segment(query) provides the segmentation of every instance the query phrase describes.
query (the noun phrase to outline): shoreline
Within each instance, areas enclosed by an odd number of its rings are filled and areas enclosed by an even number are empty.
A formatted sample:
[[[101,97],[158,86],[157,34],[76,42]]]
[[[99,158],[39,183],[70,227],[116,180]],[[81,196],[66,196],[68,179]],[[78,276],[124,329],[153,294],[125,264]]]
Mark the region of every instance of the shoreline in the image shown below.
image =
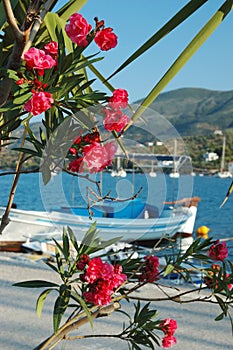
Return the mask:
[[[0,252],[1,273],[0,284],[0,293],[1,297],[0,302],[1,328],[0,332],[1,336],[1,350],[13,350],[32,349],[49,336],[52,332],[52,315],[53,305],[56,295],[53,293],[46,299],[40,320],[36,314],[35,307],[37,298],[42,290],[38,289],[20,288],[12,286],[12,284],[21,281],[35,279],[43,279],[58,282],[57,275],[42,262],[42,256],[30,256],[19,253]],[[163,302],[152,302],[151,307],[157,309],[159,313],[159,318],[171,318],[176,319],[178,326],[176,333],[177,343],[172,349],[177,350],[182,350],[186,349],[193,350],[228,350],[232,349],[233,343],[230,321],[226,319],[219,322],[213,320],[221,311],[218,305],[209,304],[202,302],[180,304],[170,301]],[[80,350],[88,349],[109,350],[128,349],[127,343],[113,338],[94,338],[62,342],[56,349],[61,349],[70,350],[76,347]],[[94,333],[99,334],[100,330],[104,334],[117,333],[122,330],[121,321],[127,321],[127,317],[121,318],[120,313],[115,313],[110,317],[104,317],[94,323],[95,328]],[[146,285],[143,291],[139,290],[140,296],[151,296],[155,294],[155,290],[153,285]],[[81,330],[81,334],[91,334],[92,332],[89,325],[85,325]],[[123,302],[124,306],[122,309],[130,313],[130,307],[127,302]],[[131,310],[134,308],[131,304]]]

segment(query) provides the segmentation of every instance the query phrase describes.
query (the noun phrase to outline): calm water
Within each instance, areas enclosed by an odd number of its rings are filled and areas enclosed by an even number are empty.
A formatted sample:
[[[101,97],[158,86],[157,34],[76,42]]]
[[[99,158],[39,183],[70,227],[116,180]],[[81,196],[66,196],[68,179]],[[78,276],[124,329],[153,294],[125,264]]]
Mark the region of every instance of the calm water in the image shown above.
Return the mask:
[[[230,198],[225,206],[220,210],[219,207],[231,183],[232,179],[221,179],[205,176],[201,177],[197,176],[182,176],[178,179],[172,179],[165,175],[161,174],[154,178],[140,174],[127,174],[127,177],[118,179],[111,177],[109,173],[104,173],[102,180],[102,192],[104,196],[110,190],[110,197],[129,198],[141,188],[140,197],[150,203],[157,205],[161,213],[163,209],[163,202],[175,199],[193,196],[199,196],[201,199],[199,206],[195,229],[202,225],[208,226],[211,230],[211,236],[215,238],[233,237],[233,194]],[[81,204],[86,205],[87,191],[87,187],[91,187],[93,191],[97,192],[96,187],[88,181],[62,173],[54,177],[47,186],[43,185],[39,174],[22,175],[19,182],[14,201],[19,209],[38,210],[48,210],[54,207],[65,206],[73,204],[77,205]],[[7,203],[7,198],[11,184],[12,176],[0,176],[0,205],[4,207]],[[99,180],[99,178],[92,177],[93,180]],[[228,242],[229,246],[233,243]]]

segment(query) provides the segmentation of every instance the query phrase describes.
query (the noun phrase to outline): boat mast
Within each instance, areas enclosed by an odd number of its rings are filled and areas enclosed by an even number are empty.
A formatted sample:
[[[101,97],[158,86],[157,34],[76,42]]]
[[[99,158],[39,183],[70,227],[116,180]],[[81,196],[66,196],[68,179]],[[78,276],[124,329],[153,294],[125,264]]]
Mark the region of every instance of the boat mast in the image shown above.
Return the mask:
[[[225,152],[226,142],[226,138],[224,135],[223,140],[222,155],[221,162],[221,166],[220,171],[222,172],[224,171],[225,163]]]

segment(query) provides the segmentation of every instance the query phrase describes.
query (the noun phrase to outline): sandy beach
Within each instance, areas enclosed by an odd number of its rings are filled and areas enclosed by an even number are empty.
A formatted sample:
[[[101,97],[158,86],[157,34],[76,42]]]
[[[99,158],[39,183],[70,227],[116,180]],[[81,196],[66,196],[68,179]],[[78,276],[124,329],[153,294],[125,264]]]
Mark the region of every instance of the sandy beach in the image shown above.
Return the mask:
[[[27,280],[38,279],[43,279],[57,282],[55,273],[46,266],[42,260],[31,260],[24,254],[8,253],[0,252],[1,271],[0,280],[0,332],[1,350],[22,350],[33,349],[52,333],[52,311],[55,294],[51,294],[45,302],[44,308],[40,320],[37,316],[35,310],[36,300],[42,290],[36,289],[31,289],[19,288],[12,286],[13,283]],[[218,322],[213,320],[220,312],[219,306],[205,303],[200,303],[178,304],[170,301],[153,303],[153,307],[159,311],[159,318],[165,318],[170,317],[177,320],[178,328],[176,332],[177,344],[171,349],[178,350],[229,350],[233,348],[233,338],[231,332],[231,327],[229,319]],[[95,349],[109,350],[128,349],[127,343],[111,338],[104,339],[100,338],[93,338],[95,339],[68,341],[62,343],[55,349],[64,349],[66,350],[77,349],[81,350],[86,349],[94,350]],[[115,313],[110,317],[102,318],[95,323],[95,328],[94,332],[97,334],[102,333],[108,334],[113,333],[118,333],[122,328],[122,320],[126,320],[126,318],[121,319],[120,313]],[[140,291],[141,296],[153,296],[155,292],[153,286],[146,286],[143,291]],[[84,334],[90,334],[93,332],[88,324],[80,331]],[[129,305],[124,301],[123,308],[130,312]]]

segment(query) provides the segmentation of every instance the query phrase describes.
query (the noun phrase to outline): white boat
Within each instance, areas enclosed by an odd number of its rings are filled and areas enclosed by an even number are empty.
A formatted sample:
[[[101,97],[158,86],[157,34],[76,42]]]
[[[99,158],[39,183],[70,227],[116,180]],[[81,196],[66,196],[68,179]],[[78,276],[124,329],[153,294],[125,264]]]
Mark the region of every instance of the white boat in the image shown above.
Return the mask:
[[[230,172],[226,170],[225,169],[225,152],[226,142],[226,138],[224,135],[223,140],[222,155],[221,160],[220,173],[219,171],[216,175],[216,177],[221,178],[232,178],[232,176],[231,172]]]
[[[123,178],[127,176],[127,174],[125,170],[121,167],[121,158],[119,157],[117,157],[117,166],[115,170],[114,168],[111,172],[111,176],[114,177],[121,177]]]
[[[152,177],[156,177],[157,175],[157,174],[154,170],[154,162],[152,161],[151,167],[151,171],[149,172],[149,176]]]
[[[122,168],[121,168],[117,170],[112,170],[111,172],[111,176],[114,177],[123,177],[123,178],[127,176],[127,175],[126,171]]]
[[[91,209],[94,215],[90,221],[89,214],[86,208],[76,207],[66,207],[48,212],[38,211],[31,211],[16,209],[11,209],[9,218],[10,222],[5,228],[0,236],[0,246],[3,247],[15,242],[22,243],[28,240],[41,241],[54,239],[61,239],[63,228],[69,226],[73,231],[78,241],[82,239],[89,228],[95,222],[102,241],[117,238],[122,242],[140,242],[138,244],[153,245],[158,239],[172,237],[178,232],[188,232],[191,236],[196,216],[196,210],[193,210],[196,205],[192,203],[192,199],[189,198],[181,203],[191,203],[188,209],[187,205],[168,209],[163,211],[162,215],[159,215],[156,207],[143,203],[137,199],[125,202],[108,201],[94,206]],[[5,208],[0,207],[0,218],[4,214]]]

